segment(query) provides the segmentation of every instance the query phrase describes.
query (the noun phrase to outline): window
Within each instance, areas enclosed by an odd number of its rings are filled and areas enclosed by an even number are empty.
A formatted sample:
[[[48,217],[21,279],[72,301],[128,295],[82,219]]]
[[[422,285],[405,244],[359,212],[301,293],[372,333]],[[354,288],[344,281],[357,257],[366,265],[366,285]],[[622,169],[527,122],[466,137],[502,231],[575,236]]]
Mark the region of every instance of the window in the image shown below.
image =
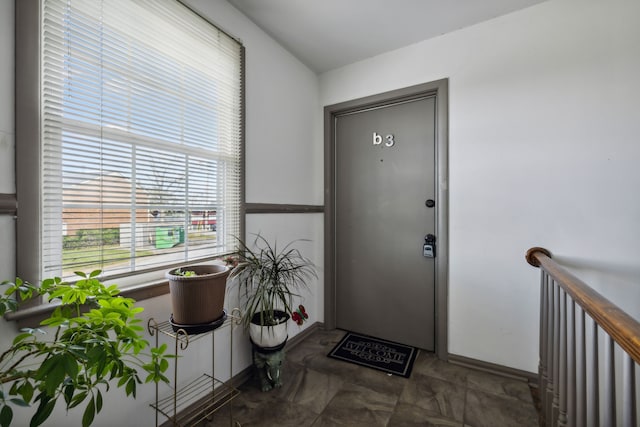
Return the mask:
[[[18,170],[18,242],[27,234],[29,241],[37,241],[38,279],[55,276],[70,277],[74,271],[103,270],[105,278],[126,276],[219,256],[235,249],[234,236],[241,235],[243,121],[243,48],[241,44],[177,1],[87,0],[41,0],[40,18],[39,135],[26,142],[20,136],[20,119],[16,125],[18,143],[31,146],[17,151],[18,165],[26,166],[29,151],[39,157],[39,178],[19,185],[26,172]],[[27,209],[21,203],[21,196],[31,188],[38,190],[38,216],[24,212],[36,202],[26,197]],[[21,261],[25,251],[18,248],[19,263],[30,262],[30,271],[35,260]]]

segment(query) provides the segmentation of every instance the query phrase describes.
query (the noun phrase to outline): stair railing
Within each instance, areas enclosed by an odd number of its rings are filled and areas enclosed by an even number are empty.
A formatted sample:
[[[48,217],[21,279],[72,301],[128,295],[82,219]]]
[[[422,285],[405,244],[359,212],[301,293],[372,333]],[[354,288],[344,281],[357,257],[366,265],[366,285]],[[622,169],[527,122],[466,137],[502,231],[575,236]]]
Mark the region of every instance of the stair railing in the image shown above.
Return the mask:
[[[530,265],[541,268],[540,297],[539,390],[541,419],[540,424],[544,426],[573,426],[577,427],[600,426],[638,427],[638,407],[636,367],[640,362],[640,323],[614,304],[560,266],[553,260],[549,251],[535,246],[527,251],[526,258]]]

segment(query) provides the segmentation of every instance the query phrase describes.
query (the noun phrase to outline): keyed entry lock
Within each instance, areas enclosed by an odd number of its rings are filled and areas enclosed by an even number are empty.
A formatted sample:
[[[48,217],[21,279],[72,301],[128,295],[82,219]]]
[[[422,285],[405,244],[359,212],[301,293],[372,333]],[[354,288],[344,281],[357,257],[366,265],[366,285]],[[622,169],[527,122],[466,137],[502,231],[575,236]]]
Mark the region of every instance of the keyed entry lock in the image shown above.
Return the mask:
[[[423,246],[423,256],[429,258],[435,258],[436,256],[436,243],[435,245],[436,237],[432,234],[427,234],[425,237],[425,242]]]

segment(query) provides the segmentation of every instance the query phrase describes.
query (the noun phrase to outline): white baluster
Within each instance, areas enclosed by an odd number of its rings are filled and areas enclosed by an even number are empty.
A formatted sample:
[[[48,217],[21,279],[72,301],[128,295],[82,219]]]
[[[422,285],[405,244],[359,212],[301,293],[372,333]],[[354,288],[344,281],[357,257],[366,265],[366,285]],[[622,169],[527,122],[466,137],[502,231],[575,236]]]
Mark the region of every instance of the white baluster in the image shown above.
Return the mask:
[[[604,347],[605,357],[604,376],[605,380],[603,397],[604,399],[604,411],[602,425],[605,427],[616,427],[616,401],[615,378],[614,344],[613,339],[607,333],[605,340]]]
[[[623,426],[628,427],[637,427],[636,387],[635,361],[625,352],[623,355],[623,397],[622,404]]]
[[[584,311],[580,307],[579,314],[579,327],[576,333],[578,344],[579,353],[577,357],[577,370],[576,399],[577,403],[576,412],[576,426],[586,426],[587,392],[587,371],[586,356],[587,352],[586,343],[586,325],[585,321],[586,316]]]

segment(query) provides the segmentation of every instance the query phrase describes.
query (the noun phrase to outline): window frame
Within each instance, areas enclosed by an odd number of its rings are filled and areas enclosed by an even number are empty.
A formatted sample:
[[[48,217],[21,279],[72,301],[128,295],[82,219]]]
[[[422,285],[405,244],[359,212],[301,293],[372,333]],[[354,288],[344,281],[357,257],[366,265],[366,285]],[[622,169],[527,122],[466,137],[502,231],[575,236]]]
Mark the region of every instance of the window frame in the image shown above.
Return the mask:
[[[41,113],[41,55],[40,28],[42,0],[20,0],[15,4],[15,129],[16,151],[16,196],[18,204],[16,218],[16,270],[17,276],[32,283],[39,283],[43,278],[39,277],[43,256],[40,243],[41,230],[42,206],[40,199],[42,158],[41,136],[42,132]],[[148,272],[136,273],[128,277],[113,281],[124,286],[121,293],[138,300],[152,297],[168,293],[168,283],[164,276],[158,277],[158,273],[163,272],[165,267]],[[237,37],[230,36],[240,43],[241,101],[240,150],[240,235],[244,237],[246,226],[245,209],[245,141],[246,101],[245,48]],[[20,318],[33,315],[43,311],[42,301],[31,301],[21,310],[23,314],[14,313],[12,317]],[[220,31],[227,33],[208,19],[179,0],[174,0],[190,10]]]

